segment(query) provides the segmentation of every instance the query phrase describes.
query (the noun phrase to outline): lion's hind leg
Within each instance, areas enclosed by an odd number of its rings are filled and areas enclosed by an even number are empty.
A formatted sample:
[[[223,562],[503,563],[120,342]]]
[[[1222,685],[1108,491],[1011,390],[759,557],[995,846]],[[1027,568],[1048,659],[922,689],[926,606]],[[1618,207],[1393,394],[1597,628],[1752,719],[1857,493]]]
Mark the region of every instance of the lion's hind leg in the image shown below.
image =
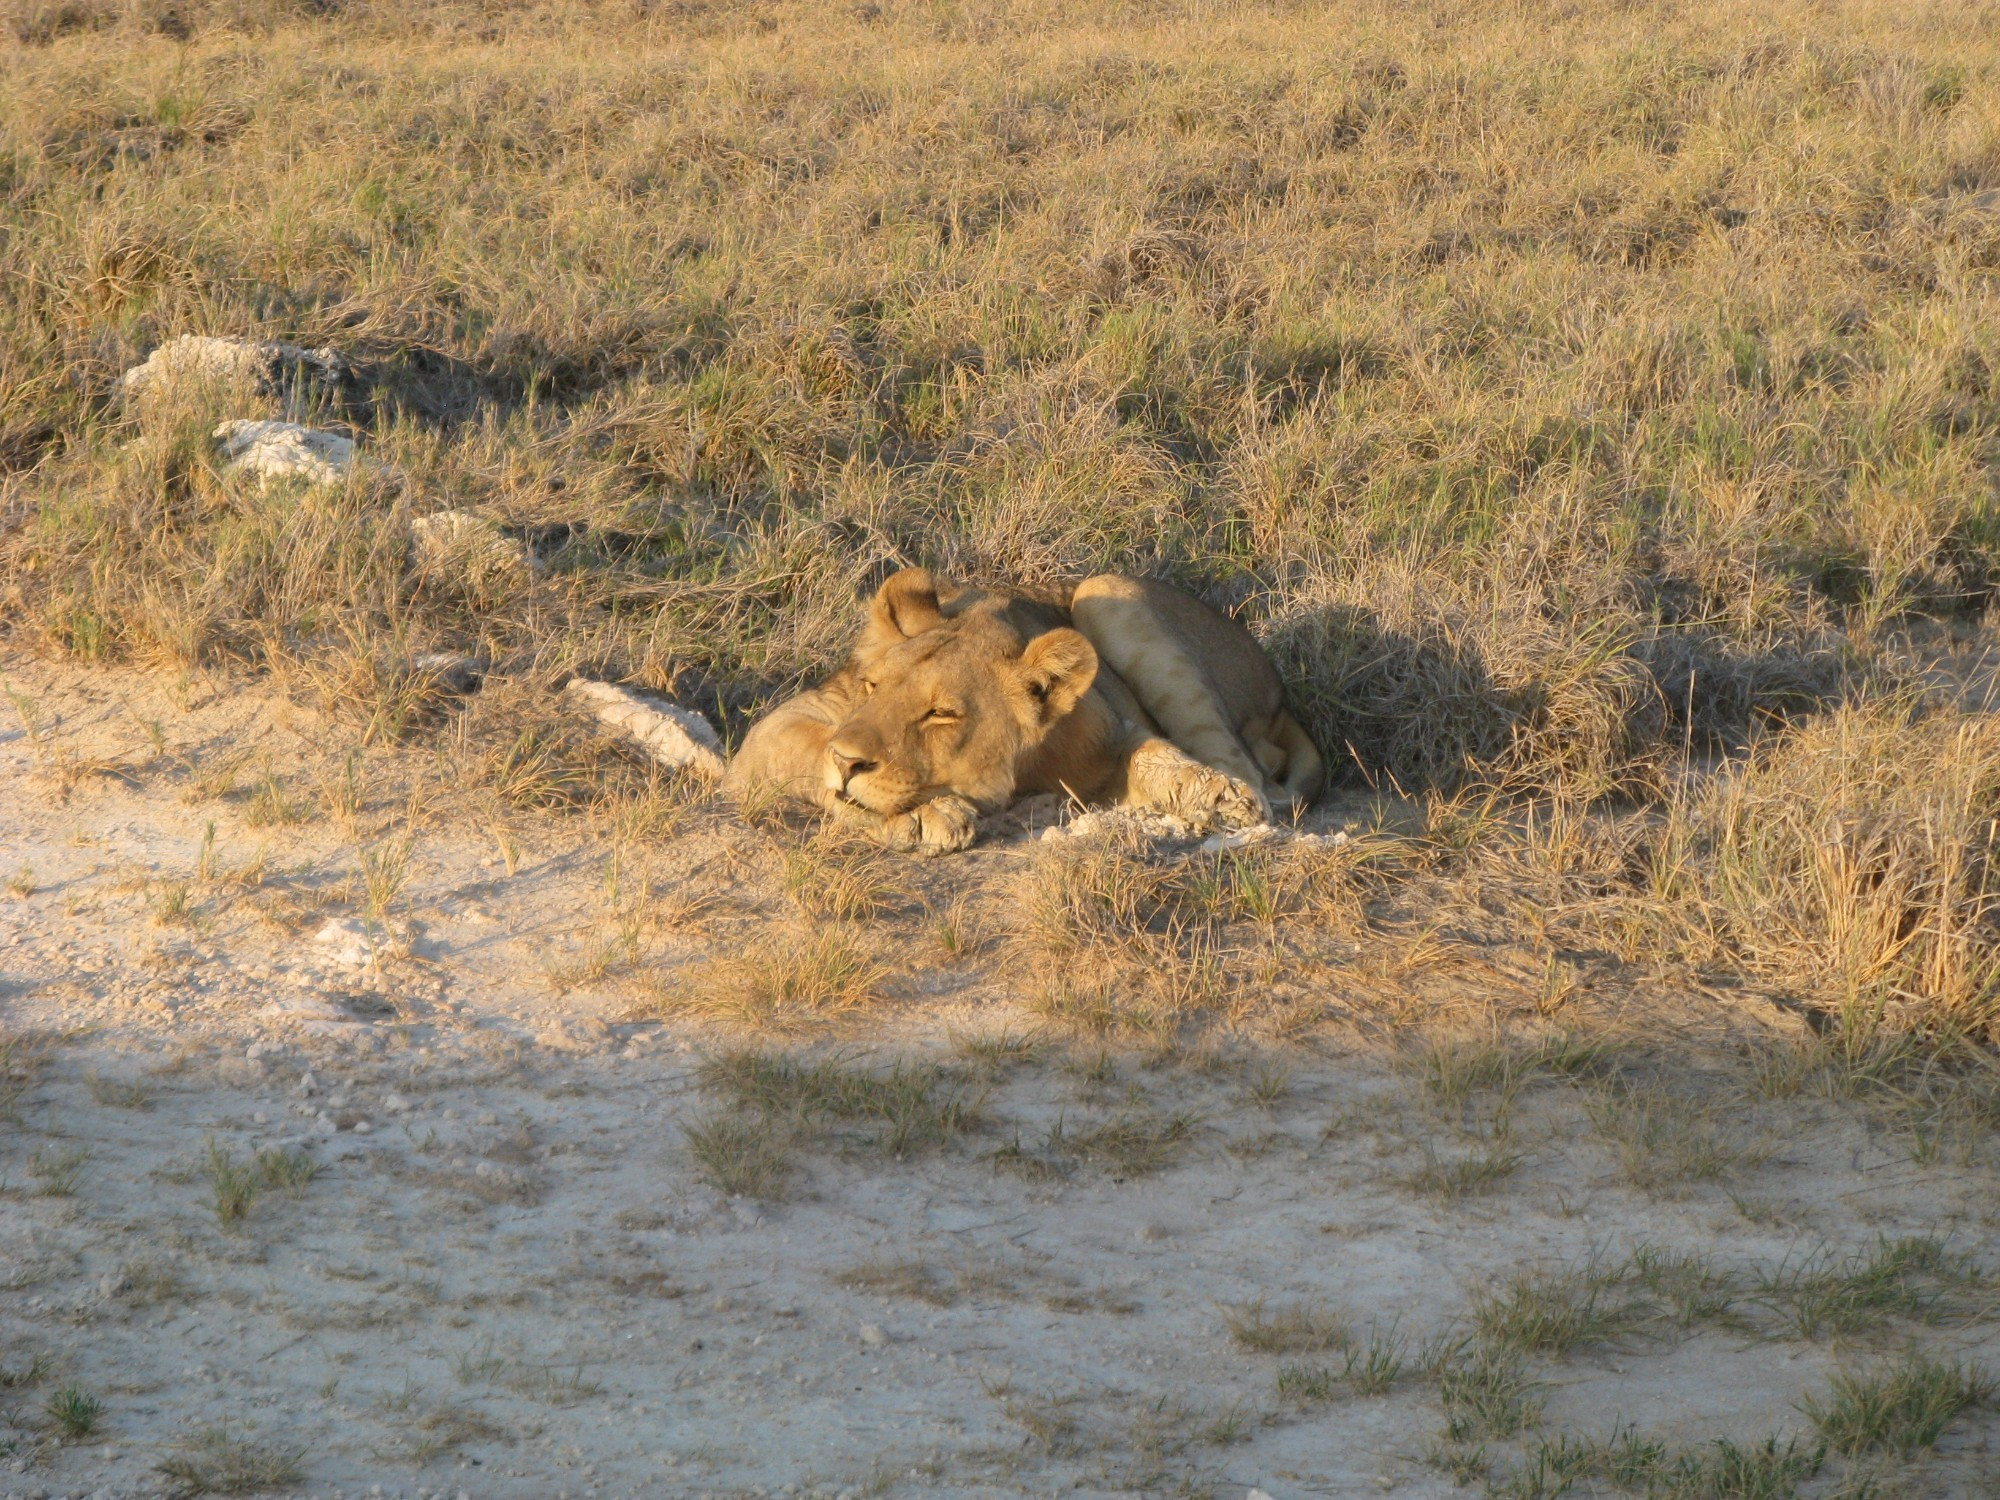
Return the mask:
[[[1134,581],[1106,575],[1081,585],[1071,603],[1072,617],[1104,661],[1114,669],[1173,747],[1189,760],[1237,784],[1227,801],[1245,803],[1255,811],[1246,821],[1263,821],[1268,815],[1263,773],[1200,665]]]
[[[1254,721],[1244,727],[1244,737],[1264,775],[1263,786],[1274,808],[1283,812],[1308,805],[1324,787],[1324,763],[1316,744],[1288,711],[1281,709],[1269,719]]]

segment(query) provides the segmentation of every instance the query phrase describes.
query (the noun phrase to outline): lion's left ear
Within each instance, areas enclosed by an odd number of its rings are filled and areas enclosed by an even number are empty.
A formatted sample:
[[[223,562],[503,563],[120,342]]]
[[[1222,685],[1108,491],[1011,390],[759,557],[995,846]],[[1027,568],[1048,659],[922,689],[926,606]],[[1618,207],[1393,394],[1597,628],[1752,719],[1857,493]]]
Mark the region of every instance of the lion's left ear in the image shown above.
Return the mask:
[[[1066,716],[1091,688],[1098,670],[1098,656],[1089,640],[1077,630],[1062,628],[1040,634],[1026,646],[1016,668],[1020,681],[1039,706],[1041,721],[1046,724]]]

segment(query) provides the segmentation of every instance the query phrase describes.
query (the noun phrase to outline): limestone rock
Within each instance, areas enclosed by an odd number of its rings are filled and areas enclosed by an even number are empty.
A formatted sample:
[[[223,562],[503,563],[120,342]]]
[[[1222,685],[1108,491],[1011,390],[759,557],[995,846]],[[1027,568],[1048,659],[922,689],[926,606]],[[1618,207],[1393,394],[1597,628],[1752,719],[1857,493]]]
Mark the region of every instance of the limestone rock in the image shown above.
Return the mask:
[[[124,372],[119,385],[128,399],[147,403],[205,391],[241,396],[277,396],[283,398],[306,398],[333,393],[352,377],[351,366],[337,350],[327,347],[312,349],[281,341],[259,341],[184,334],[157,347],[145,362]]]
[[[355,442],[344,435],[291,422],[236,419],[222,423],[213,431],[232,461],[228,472],[254,474],[264,486],[274,480],[299,479],[313,485],[338,484],[355,467]]]
[[[609,683],[578,678],[566,685],[565,693],[592,710],[601,722],[623,733],[638,743],[655,760],[674,769],[685,769],[708,780],[720,779],[725,768],[720,737],[702,716],[656,696],[641,693]]]

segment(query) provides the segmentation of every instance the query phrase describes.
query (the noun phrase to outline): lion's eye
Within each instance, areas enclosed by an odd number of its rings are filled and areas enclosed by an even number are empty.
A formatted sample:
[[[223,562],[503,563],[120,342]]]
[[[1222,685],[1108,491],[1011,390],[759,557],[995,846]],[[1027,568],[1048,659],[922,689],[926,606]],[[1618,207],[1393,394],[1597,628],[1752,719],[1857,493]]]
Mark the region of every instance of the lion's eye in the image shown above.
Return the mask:
[[[933,707],[925,715],[926,722],[939,723],[952,722],[958,720],[961,716],[956,710],[939,707]]]

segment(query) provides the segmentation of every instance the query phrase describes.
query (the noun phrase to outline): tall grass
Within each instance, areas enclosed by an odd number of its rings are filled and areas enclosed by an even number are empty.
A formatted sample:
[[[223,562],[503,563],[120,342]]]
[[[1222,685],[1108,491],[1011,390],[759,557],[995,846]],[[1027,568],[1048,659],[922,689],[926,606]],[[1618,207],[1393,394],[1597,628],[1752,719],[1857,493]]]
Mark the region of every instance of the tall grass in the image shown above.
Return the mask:
[[[1031,582],[1108,567],[1168,575],[1243,613],[1281,661],[1307,723],[1355,778],[1416,792],[1482,784],[1575,800],[1682,798],[1688,755],[1765,746],[1675,824],[1716,937],[1787,973],[1830,972],[1844,996],[1939,997],[1970,1024],[1989,1013],[1982,729],[1872,705],[1904,623],[1980,617],[2000,563],[1994,465],[2000,359],[2000,46],[1992,22],[1951,3],[1463,5],[1444,14],[1402,5],[1003,2],[499,5],[477,0],[0,0],[0,618],[11,641],[82,657],[246,662],[323,693],[381,735],[425,732],[405,664],[434,648],[478,649],[500,675],[544,682],[580,665],[696,697],[734,722],[838,656],[858,585],[901,563]],[[126,411],[114,379],[166,337],[186,331],[279,336],[346,349],[359,379],[319,416],[353,425],[382,467],[333,491],[263,493],[220,475],[204,432],[216,410]],[[536,546],[549,566],[460,589],[406,566],[410,518],[445,507],[481,510]],[[1793,742],[1772,731],[1840,700],[1855,705]]]

